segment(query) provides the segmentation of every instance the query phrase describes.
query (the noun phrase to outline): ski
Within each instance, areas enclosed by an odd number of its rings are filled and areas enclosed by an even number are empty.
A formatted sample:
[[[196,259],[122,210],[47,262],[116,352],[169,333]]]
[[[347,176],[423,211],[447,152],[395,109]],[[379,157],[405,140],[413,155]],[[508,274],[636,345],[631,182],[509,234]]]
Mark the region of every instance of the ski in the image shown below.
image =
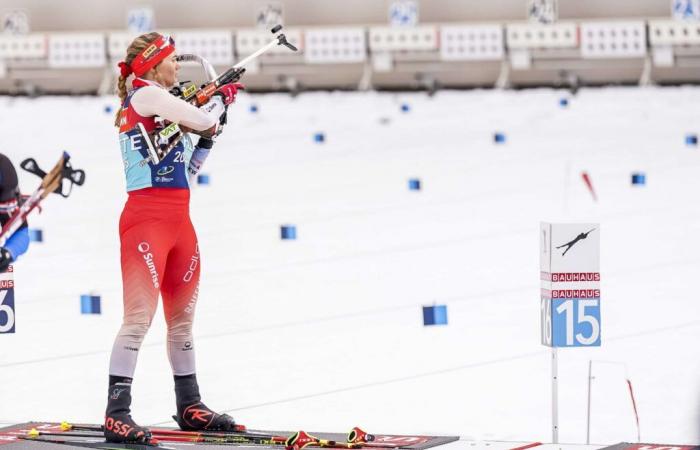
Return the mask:
[[[161,429],[153,429],[149,428],[152,438],[157,441],[162,442],[202,443],[217,444],[242,444],[275,446],[284,445],[288,438],[261,434],[213,432],[196,432]],[[39,432],[40,435],[51,436],[86,437],[94,438],[102,436],[103,432],[99,426],[73,426],[69,432]]]
[[[235,425],[235,431],[187,431],[172,429],[158,428],[147,427],[153,436],[163,437],[198,438],[209,438],[234,437],[239,439],[235,442],[249,442],[252,440],[259,440],[261,444],[266,444],[273,440],[279,443],[285,442],[288,438],[279,436],[275,436],[268,433],[254,432],[247,431],[246,425]],[[61,431],[85,431],[99,433],[104,433],[104,427],[100,425],[90,425],[72,424],[65,421],[61,423]]]
[[[146,444],[132,443],[114,443],[108,442],[103,439],[80,440],[76,439],[62,439],[54,437],[28,436],[17,436],[18,439],[35,442],[40,442],[78,447],[107,450],[155,450],[153,449],[176,450],[175,448],[162,446],[159,442],[155,441]]]
[[[62,156],[53,168],[47,173],[40,169],[36,161],[32,158],[25,159],[20,165],[21,168],[43,179],[40,186],[29,196],[22,202],[18,209],[4,226],[0,232],[0,246],[3,246],[7,240],[23,225],[28,215],[51,193],[56,193],[66,198],[69,196],[73,185],[83,185],[85,178],[85,174],[83,170],[73,169],[70,163],[70,157],[67,152],[63,152]],[[68,193],[64,189],[64,180],[70,181]]]
[[[60,426],[62,431],[87,431],[104,432],[104,425],[89,425],[73,424],[63,421]],[[171,429],[157,428],[149,428],[152,433],[167,434],[171,433],[180,434],[199,434],[202,432],[194,431],[184,431]],[[234,431],[229,433],[246,433],[247,429],[245,425],[240,424],[236,424]],[[228,432],[219,432],[223,434]]]

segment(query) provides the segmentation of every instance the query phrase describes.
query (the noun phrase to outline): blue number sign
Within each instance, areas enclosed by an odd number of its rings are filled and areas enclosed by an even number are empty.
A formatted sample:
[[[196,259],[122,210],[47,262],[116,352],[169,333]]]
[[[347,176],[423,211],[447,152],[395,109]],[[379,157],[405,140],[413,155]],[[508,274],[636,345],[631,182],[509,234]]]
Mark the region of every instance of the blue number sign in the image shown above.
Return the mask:
[[[541,344],[552,347],[568,347],[601,346],[601,327],[600,298],[564,298],[552,299],[544,297],[541,300]]]

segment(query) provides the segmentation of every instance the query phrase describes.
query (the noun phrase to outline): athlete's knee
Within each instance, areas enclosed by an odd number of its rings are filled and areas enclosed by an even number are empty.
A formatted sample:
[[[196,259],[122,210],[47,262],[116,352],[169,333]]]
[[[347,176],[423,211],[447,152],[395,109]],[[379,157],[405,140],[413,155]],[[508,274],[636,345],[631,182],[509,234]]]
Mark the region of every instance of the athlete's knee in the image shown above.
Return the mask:
[[[192,334],[193,322],[190,320],[179,320],[176,322],[168,324],[167,331],[168,340],[172,341],[187,340],[192,340]]]
[[[142,342],[150,327],[151,322],[140,321],[138,322],[124,322],[119,332],[119,336],[126,338],[134,342]]]

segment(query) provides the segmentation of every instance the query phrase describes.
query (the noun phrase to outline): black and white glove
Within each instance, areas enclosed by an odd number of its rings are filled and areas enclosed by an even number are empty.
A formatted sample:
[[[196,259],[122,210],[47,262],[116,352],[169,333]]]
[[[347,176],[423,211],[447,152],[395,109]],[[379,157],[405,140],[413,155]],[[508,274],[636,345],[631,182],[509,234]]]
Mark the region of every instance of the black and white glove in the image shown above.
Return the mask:
[[[6,271],[9,265],[13,262],[13,258],[10,252],[4,247],[0,247],[0,273]]]

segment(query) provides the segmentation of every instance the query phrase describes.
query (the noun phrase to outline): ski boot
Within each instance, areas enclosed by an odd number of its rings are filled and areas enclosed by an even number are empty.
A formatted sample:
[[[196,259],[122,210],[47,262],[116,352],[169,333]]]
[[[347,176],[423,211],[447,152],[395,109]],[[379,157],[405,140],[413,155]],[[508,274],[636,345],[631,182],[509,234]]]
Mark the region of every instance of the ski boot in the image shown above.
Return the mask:
[[[201,402],[198,385],[195,374],[185,376],[175,376],[175,386],[177,410],[177,415],[173,416],[182,431],[226,431],[228,432],[239,431],[233,418],[226,414],[219,414],[213,411]]]
[[[151,439],[151,434],[149,430],[136,424],[130,416],[131,394],[131,379],[127,378],[122,378],[110,377],[109,395],[105,418],[104,429],[104,435],[107,442],[124,443],[148,443]]]

